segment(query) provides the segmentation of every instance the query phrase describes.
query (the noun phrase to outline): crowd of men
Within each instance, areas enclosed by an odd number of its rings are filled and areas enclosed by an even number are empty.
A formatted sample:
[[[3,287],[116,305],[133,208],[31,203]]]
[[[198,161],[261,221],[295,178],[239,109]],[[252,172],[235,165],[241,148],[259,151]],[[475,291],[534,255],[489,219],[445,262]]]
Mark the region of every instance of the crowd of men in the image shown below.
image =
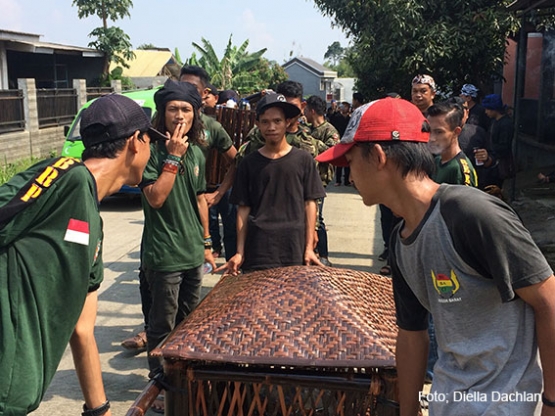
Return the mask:
[[[82,162],[65,157],[44,161],[17,175],[0,188],[0,375],[0,416],[22,416],[37,408],[69,342],[84,398],[83,416],[111,415],[110,404],[105,393],[94,334],[98,289],[102,281],[102,226],[97,204],[124,184],[140,186],[145,221],[141,244],[140,291],[146,331],[122,343],[127,348],[146,348],[151,378],[163,372],[160,360],[149,353],[199,304],[204,267],[215,268],[214,256],[225,254],[226,264],[214,270],[234,274],[293,265],[331,266],[323,209],[327,185],[354,185],[366,205],[380,204],[391,217],[382,223],[386,251],[382,254],[392,278],[399,331],[396,350],[401,415],[418,415],[424,380],[433,380],[430,406],[432,415],[555,415],[555,276],[518,216],[501,198],[504,181],[515,173],[511,155],[512,123],[499,96],[492,93],[478,103],[478,88],[466,83],[458,96],[434,104],[437,88],[431,75],[417,75],[412,82],[411,103],[394,93],[368,104],[358,92],[351,103],[327,103],[316,95],[304,100],[302,84],[289,80],[264,94],[256,106],[256,124],[239,150],[220,124],[204,112],[218,103],[219,93],[202,67],[184,66],[177,81],[169,80],[155,93],[156,115],[152,123],[136,103],[116,93],[97,99],[83,114],[80,130],[85,148]],[[218,152],[229,166],[221,182],[207,184],[206,174],[214,160],[209,152]],[[163,413],[164,403],[162,397],[153,402],[152,411]],[[477,393],[482,400],[456,400]],[[219,235],[220,216],[224,230],[222,246]],[[508,400],[494,400],[492,393],[506,396]]]

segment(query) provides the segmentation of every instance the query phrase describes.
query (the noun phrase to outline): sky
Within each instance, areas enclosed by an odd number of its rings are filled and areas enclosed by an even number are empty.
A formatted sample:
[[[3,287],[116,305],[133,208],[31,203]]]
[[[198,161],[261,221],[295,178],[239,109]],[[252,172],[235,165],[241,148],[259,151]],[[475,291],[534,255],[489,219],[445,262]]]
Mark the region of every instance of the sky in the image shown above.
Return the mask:
[[[123,29],[130,37],[134,48],[142,44],[151,43],[158,47],[177,48],[183,60],[189,57],[194,50],[192,42],[200,44],[202,38],[209,40],[220,60],[230,35],[234,45],[240,45],[248,38],[249,44],[248,51],[252,53],[264,48],[268,48],[264,56],[281,64],[296,56],[304,56],[323,64],[325,51],[335,41],[339,41],[343,47],[349,45],[346,36],[339,28],[333,28],[331,18],[322,15],[312,0],[197,0],[193,1],[143,0],[133,0],[134,7],[130,10],[131,17],[110,23]],[[72,0],[0,0],[0,29],[24,32],[42,35],[41,41],[86,47],[91,40],[88,35],[94,28],[102,25],[101,20],[95,16],[80,20],[77,16],[77,8],[72,5]]]

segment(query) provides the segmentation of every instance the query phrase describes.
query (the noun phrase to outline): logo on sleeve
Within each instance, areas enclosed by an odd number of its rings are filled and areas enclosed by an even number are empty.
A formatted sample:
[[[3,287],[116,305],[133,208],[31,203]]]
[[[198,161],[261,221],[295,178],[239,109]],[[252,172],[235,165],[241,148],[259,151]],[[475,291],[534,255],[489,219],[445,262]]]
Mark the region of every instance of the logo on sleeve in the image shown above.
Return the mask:
[[[440,297],[438,300],[441,303],[453,302],[457,302],[461,301],[461,297],[454,297],[460,288],[460,284],[456,275],[452,269],[450,273],[450,276],[440,273],[436,275],[432,269],[431,274],[434,287]]]
[[[65,241],[87,246],[89,245],[89,223],[87,222],[71,218],[69,221],[64,238],[64,242]]]

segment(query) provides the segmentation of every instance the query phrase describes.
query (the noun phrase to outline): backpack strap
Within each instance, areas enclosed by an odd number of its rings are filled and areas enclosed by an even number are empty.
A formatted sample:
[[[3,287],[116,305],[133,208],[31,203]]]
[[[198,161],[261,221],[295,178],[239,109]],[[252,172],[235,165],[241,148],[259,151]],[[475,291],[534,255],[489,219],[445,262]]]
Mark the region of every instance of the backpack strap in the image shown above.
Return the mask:
[[[33,176],[17,193],[8,203],[0,208],[0,229],[12,220],[16,215],[36,201],[38,197],[45,192],[68,171],[77,166],[83,165],[78,159],[69,157],[61,157],[52,160],[50,164]]]

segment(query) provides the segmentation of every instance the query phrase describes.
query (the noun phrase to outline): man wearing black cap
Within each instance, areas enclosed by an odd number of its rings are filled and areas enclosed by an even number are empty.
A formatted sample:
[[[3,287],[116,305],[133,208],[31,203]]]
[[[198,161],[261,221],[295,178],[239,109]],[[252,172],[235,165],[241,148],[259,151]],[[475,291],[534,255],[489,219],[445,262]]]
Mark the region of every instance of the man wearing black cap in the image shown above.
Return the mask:
[[[103,279],[102,248],[102,224],[98,207],[99,201],[120,189],[122,185],[138,185],[150,155],[149,141],[166,138],[151,128],[150,120],[134,101],[121,95],[109,95],[98,99],[82,114],[80,132],[85,149],[82,156],[83,162],[65,157],[40,162],[29,169],[16,175],[0,189],[0,372],[0,415],[25,415],[37,408],[54,374],[69,340],[85,402],[83,415],[110,415],[110,405],[104,391],[97,346],[93,335],[98,300],[97,291]]]
[[[299,108],[287,102],[283,95],[272,93],[264,96],[258,104],[256,110],[257,118],[256,123],[266,143],[260,149],[247,155],[239,166],[231,197],[231,202],[238,205],[237,224],[238,224],[237,253],[223,266],[218,269],[237,274],[241,267],[243,272],[284,266],[308,264],[321,264],[314,252],[314,234],[316,219],[316,199],[326,196],[313,159],[308,153],[292,146],[286,142],[287,127],[301,114]]]

